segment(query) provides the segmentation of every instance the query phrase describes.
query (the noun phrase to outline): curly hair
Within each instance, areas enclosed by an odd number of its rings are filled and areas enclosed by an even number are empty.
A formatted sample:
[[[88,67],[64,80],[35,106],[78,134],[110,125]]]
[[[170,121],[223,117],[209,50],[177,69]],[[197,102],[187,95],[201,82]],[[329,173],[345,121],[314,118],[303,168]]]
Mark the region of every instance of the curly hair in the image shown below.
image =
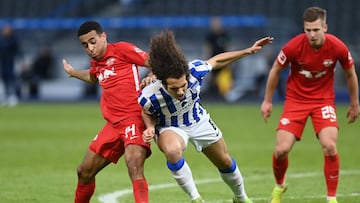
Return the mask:
[[[166,79],[171,78],[178,79],[185,75],[188,79],[189,71],[188,64],[184,55],[179,48],[176,43],[175,37],[173,32],[169,30],[167,30],[160,32],[162,33],[151,38],[149,56],[149,62],[152,68],[152,71],[157,78],[162,81],[165,86],[166,84]]]

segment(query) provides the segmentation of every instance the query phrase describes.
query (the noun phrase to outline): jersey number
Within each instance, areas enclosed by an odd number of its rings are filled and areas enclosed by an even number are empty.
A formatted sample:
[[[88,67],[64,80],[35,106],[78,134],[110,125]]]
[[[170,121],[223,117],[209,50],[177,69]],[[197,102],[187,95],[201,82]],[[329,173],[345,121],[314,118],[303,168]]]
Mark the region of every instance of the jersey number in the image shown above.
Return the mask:
[[[322,114],[322,118],[325,119],[336,120],[336,116],[335,109],[331,106],[326,106],[321,108]]]

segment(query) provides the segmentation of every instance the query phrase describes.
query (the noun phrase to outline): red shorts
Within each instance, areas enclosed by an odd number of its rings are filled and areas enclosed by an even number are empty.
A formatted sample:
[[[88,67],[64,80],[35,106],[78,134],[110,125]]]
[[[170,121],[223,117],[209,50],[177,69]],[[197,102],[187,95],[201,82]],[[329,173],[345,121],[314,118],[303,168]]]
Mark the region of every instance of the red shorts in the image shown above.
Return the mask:
[[[102,156],[115,164],[124,153],[126,146],[130,144],[134,144],[142,146],[146,148],[148,152],[147,153],[147,157],[151,155],[150,144],[145,143],[142,138],[142,134],[145,129],[145,125],[141,117],[122,121],[117,125],[115,126],[107,122],[103,128],[95,137],[89,147],[90,150]]]
[[[338,124],[336,116],[336,108],[334,103],[326,102],[328,103],[309,103],[309,104],[290,101],[285,101],[284,105],[284,109],[279,122],[277,129],[278,130],[280,129],[288,131],[294,134],[297,139],[300,140],[308,117],[311,117],[314,130],[316,135],[325,127],[333,126],[338,128]]]

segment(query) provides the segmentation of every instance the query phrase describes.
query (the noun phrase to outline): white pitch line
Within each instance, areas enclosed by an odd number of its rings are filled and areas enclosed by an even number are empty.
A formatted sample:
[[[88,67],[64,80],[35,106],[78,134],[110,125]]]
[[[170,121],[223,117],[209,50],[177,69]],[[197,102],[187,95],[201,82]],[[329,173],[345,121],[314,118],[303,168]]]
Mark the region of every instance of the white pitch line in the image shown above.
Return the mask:
[[[132,188],[130,189],[125,189],[109,193],[102,195],[99,196],[98,200],[103,203],[121,203],[117,201],[117,199],[123,196],[128,195],[133,193]],[[304,173],[288,174],[287,176],[294,179],[308,177],[313,177],[321,175],[324,175],[321,173],[317,173],[313,172],[311,173]],[[165,183],[167,184],[150,185],[149,187],[149,191],[161,189],[166,188],[170,188],[177,187],[179,186],[175,183]],[[204,184],[216,182],[220,182],[223,180],[219,178],[214,178],[216,179],[204,179],[196,181],[196,184]],[[273,176],[271,175],[261,175],[257,176],[245,177],[245,181],[254,180],[261,180],[265,178],[269,178]],[[358,175],[360,174],[360,170],[344,170],[339,173],[342,175]],[[297,196],[289,197],[287,195],[286,199],[297,199],[301,198],[306,199],[310,199],[323,198],[326,196],[307,196],[295,197]],[[344,196],[360,196],[360,193],[352,193],[348,194],[338,194],[339,197]],[[251,198],[254,200],[266,200],[269,198],[267,197],[265,198]],[[206,201],[209,203],[217,203],[217,201]]]

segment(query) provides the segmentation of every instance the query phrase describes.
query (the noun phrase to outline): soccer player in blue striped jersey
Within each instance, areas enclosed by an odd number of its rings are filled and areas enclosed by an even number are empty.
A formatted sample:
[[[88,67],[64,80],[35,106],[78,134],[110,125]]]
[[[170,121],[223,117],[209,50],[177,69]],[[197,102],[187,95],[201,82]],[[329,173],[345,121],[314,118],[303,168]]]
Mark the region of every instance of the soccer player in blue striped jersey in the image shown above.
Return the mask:
[[[187,63],[185,57],[177,45],[175,39],[173,32],[167,30],[158,35],[153,37],[150,44],[149,61],[153,73],[157,79],[144,88],[138,99],[139,104],[144,108],[142,114],[147,128],[143,133],[143,138],[145,142],[150,143],[154,138],[160,150],[164,153],[167,160],[167,166],[180,187],[189,195],[192,203],[204,202],[197,189],[193,179],[191,171],[183,156],[185,150],[188,142],[192,143],[197,151],[203,152],[208,159],[217,167],[222,178],[233,192],[233,203],[252,203],[245,191],[243,179],[239,169],[235,161],[229,154],[221,131],[211,119],[209,115],[200,103],[200,92],[201,86],[204,76],[212,70],[224,67],[236,61],[245,56],[258,52],[265,45],[272,42],[273,37],[266,37],[257,41],[250,47],[242,50],[222,53],[215,56],[205,61],[197,60]]]

